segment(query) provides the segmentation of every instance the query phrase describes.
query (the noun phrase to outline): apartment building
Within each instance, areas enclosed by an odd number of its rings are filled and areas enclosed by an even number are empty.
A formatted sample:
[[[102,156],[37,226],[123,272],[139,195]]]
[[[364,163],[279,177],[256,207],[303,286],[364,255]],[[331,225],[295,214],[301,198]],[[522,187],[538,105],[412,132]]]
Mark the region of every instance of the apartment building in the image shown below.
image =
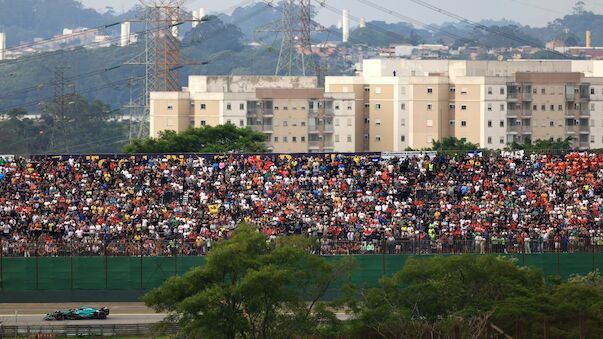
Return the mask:
[[[166,129],[181,131],[192,126],[215,125],[229,122],[241,127],[249,127],[265,133],[268,146],[275,152],[393,152],[430,147],[433,141],[449,137],[463,138],[484,148],[501,149],[514,142],[523,143],[530,140],[571,138],[576,148],[603,148],[603,61],[566,60],[477,61],[365,59],[357,76],[326,76],[324,89],[318,87],[314,77],[282,77],[250,76],[220,77],[190,76],[188,87],[179,92],[151,94],[151,135]]]
[[[212,126],[229,123],[242,127],[248,127],[264,133],[266,137],[266,143],[271,151],[281,153],[328,152],[352,152],[356,150],[355,117],[355,97],[353,93],[329,93],[318,87],[316,77],[235,76],[189,76],[189,85],[180,92],[152,92],[151,97],[151,137],[157,137],[161,131],[170,130],[180,132],[192,127]]]

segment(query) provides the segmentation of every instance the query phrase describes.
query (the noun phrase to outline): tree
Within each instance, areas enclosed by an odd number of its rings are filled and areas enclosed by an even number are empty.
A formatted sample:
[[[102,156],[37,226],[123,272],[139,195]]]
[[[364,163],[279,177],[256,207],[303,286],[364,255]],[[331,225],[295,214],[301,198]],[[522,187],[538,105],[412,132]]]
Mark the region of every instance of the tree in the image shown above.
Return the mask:
[[[547,139],[545,140],[539,139],[534,142],[530,139],[527,139],[523,144],[513,143],[506,149],[511,150],[522,150],[530,152],[563,151],[567,151],[572,149],[571,143],[572,139],[569,137],[565,139],[559,139],[551,141]]]
[[[306,253],[307,242],[294,238],[283,243],[270,242],[251,225],[240,225],[231,239],[218,243],[209,254],[205,266],[193,269],[183,276],[171,278],[160,287],[151,291],[144,296],[144,302],[159,312],[170,312],[167,322],[176,322],[179,326],[181,336],[193,338],[200,333],[209,338],[283,338],[321,335],[320,331],[337,322],[334,314],[326,309],[319,300],[338,279],[346,274],[349,261],[344,261],[337,265],[328,263],[324,258]]]
[[[493,323],[504,332],[517,338],[538,338],[544,333],[546,338],[584,338],[597,337],[603,330],[603,279],[597,271],[583,277],[577,276],[565,281],[551,279],[547,281],[540,270],[528,267],[519,267],[513,259],[493,256],[462,255],[458,256],[440,256],[427,259],[415,257],[409,259],[403,269],[391,277],[383,277],[378,288],[349,286],[342,301],[353,313],[348,335],[354,337],[419,338],[437,337],[470,338],[484,338]]]
[[[209,126],[198,128],[190,128],[183,132],[179,133],[172,131],[167,131],[161,132],[159,138],[148,138],[135,140],[124,147],[124,151],[128,153],[183,153],[188,152],[211,153],[227,153],[231,152],[240,153],[260,153],[268,151],[265,145],[265,136],[263,133],[254,131],[248,128],[238,128],[232,124],[226,124],[213,127]]]

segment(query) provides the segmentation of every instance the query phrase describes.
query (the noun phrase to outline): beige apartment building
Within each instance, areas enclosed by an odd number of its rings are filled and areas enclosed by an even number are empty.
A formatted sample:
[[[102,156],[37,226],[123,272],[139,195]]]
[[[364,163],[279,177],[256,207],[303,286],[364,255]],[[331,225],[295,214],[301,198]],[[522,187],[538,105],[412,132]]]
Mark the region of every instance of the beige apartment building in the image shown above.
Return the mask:
[[[266,136],[266,143],[271,151],[279,153],[330,152],[352,152],[356,151],[355,116],[355,98],[353,94],[343,93],[329,93],[317,87],[317,79],[313,77],[236,76],[189,76],[189,85],[180,92],[152,92],[151,97],[151,136],[156,137],[164,130],[184,131],[188,128],[230,123],[240,127],[247,127],[263,132]]]
[[[249,127],[265,133],[268,147],[275,152],[393,152],[430,147],[433,141],[452,136],[465,139],[484,148],[501,149],[514,142],[521,143],[531,140],[571,137],[576,148],[603,148],[603,61],[564,60],[477,61],[366,59],[356,76],[326,76],[324,89],[318,87],[314,77],[284,77],[250,76],[220,77],[190,76],[188,86],[181,92],[160,92],[151,94],[151,130],[153,136],[166,129],[181,131],[192,126],[215,125],[229,122],[241,127]]]

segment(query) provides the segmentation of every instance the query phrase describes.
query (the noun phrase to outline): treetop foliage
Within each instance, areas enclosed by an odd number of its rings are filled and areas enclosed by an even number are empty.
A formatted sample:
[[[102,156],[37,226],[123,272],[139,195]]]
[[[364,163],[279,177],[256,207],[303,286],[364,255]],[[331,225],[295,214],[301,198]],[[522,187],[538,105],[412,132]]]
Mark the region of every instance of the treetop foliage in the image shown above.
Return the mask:
[[[238,128],[232,124],[227,124],[216,126],[206,126],[199,128],[190,128],[181,133],[177,133],[173,131],[167,131],[161,132],[159,138],[152,138],[138,139],[129,144],[124,147],[124,152],[129,153],[185,153],[189,152],[202,153],[262,153],[267,151],[265,144],[265,137],[263,133],[254,131],[248,128]]]

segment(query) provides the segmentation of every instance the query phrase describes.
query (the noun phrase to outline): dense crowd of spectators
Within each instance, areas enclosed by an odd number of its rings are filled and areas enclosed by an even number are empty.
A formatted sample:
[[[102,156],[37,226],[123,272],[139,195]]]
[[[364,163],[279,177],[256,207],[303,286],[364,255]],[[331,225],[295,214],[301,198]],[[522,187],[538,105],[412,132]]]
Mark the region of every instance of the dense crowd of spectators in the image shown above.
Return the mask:
[[[218,241],[227,240],[240,222],[253,223],[271,241],[280,236],[298,234],[316,237],[319,241],[315,252],[324,254],[468,252],[539,252],[551,250],[568,251],[603,246],[603,155],[573,153],[561,156],[535,155],[522,157],[480,156],[422,156],[387,159],[368,155],[245,156],[235,155],[211,158],[189,157],[109,159],[94,160],[45,158],[37,161],[22,159],[0,160],[0,234],[2,254],[17,256],[84,254],[89,255],[203,255]]]

